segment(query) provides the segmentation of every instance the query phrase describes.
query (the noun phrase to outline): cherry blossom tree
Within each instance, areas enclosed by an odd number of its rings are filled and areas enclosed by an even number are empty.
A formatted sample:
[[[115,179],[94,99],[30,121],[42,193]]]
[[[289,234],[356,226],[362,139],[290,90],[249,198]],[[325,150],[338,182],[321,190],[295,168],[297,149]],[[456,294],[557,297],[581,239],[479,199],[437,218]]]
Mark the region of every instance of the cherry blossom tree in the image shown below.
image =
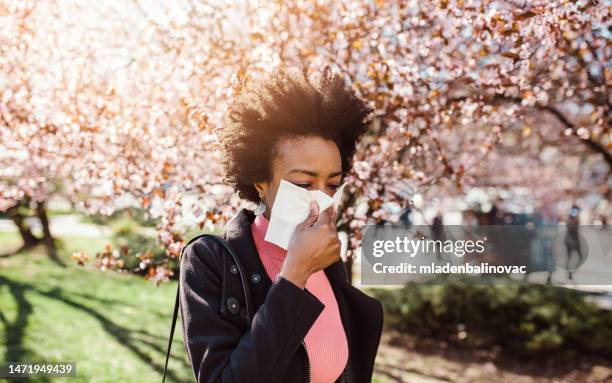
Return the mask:
[[[222,181],[214,131],[223,127],[223,112],[244,83],[280,66],[297,66],[310,73],[333,64],[374,108],[370,130],[358,149],[338,226],[351,237],[347,261],[349,270],[360,239],[362,225],[394,218],[384,204],[408,205],[415,192],[428,198],[462,194],[469,187],[492,186],[509,190],[522,186],[531,189],[535,200],[550,203],[596,191],[609,199],[610,187],[610,5],[608,1],[400,1],[210,1],[146,2],[139,0],[114,4],[85,5],[73,0],[26,4],[0,3],[1,46],[0,76],[0,210],[7,210],[30,199],[43,205],[52,193],[62,192],[83,212],[109,214],[130,200],[159,220],[158,237],[170,260],[176,258],[185,242],[184,232],[191,225],[222,225],[242,204]],[[143,266],[156,282],[172,275],[166,262],[154,263],[145,257]],[[104,267],[119,267],[110,248],[97,258]],[[572,171],[557,174],[569,161],[579,161]]]

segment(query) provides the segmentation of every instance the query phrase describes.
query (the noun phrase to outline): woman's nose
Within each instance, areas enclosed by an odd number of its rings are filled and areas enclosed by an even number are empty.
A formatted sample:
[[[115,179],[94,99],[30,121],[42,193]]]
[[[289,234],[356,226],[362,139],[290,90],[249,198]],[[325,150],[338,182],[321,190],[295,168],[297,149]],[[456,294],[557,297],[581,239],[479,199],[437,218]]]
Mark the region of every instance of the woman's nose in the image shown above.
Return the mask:
[[[316,189],[314,190],[319,190],[326,194],[330,196],[330,197],[333,196],[334,192],[328,188],[326,182],[321,183],[323,184],[316,184]]]

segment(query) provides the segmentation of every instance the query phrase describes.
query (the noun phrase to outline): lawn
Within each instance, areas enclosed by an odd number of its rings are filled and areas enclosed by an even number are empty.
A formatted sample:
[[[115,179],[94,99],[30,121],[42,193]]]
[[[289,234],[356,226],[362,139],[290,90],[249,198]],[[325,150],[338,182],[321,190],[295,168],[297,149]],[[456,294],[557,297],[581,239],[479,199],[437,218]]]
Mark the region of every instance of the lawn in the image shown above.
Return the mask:
[[[159,382],[161,378],[177,283],[163,284],[157,287],[138,276],[96,270],[91,267],[80,267],[68,259],[74,250],[86,250],[92,256],[104,246],[105,238],[84,238],[64,237],[65,248],[60,251],[60,256],[69,267],[63,268],[48,259],[41,248],[0,259],[0,319],[3,324],[0,328],[0,361],[76,361],[77,377],[68,381],[81,382]],[[180,325],[177,324],[168,382],[192,382],[193,377],[183,345]],[[0,233],[0,255],[18,247],[20,242],[15,234]],[[36,378],[29,381],[46,382],[50,379]]]

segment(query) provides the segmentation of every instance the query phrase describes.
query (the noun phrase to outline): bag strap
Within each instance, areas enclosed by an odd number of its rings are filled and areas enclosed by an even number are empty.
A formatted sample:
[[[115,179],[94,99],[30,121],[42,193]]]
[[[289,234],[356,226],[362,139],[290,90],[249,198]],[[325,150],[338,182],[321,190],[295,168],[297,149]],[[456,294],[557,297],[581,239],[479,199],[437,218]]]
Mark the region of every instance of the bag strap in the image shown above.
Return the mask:
[[[181,258],[186,247],[192,242],[201,237],[208,237],[213,239],[219,243],[233,259],[238,268],[245,298],[245,303],[247,326],[250,327],[251,318],[250,313],[250,301],[249,303],[250,294],[248,284],[245,277],[245,272],[236,255],[226,241],[216,235],[210,234],[200,234],[189,241],[183,248],[181,252]],[[177,285],[177,289],[172,321],[166,355],[162,383],[165,383],[165,378],[167,373],[167,369],[176,323],[178,317],[179,305],[180,277]],[[179,275],[180,273],[180,265],[179,267]]]
[[[173,338],[177,319],[178,315],[179,303],[179,287],[177,287],[173,316],[170,332],[169,339],[165,361],[164,371],[163,374],[162,383],[165,383],[165,379],[167,371],[168,364],[171,348]],[[180,286],[180,281],[179,284]]]

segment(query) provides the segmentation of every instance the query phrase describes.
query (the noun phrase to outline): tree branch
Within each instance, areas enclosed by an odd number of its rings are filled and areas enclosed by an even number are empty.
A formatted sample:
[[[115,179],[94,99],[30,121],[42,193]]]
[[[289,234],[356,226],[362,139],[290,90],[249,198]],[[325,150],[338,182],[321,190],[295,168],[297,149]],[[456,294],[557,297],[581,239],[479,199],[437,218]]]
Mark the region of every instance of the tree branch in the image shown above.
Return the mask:
[[[597,142],[589,138],[585,139],[578,136],[579,139],[588,147],[592,150],[598,153],[602,154],[607,164],[612,168],[612,154],[604,146]],[[544,107],[540,107],[539,109],[546,111],[550,113],[556,117],[558,121],[562,123],[565,127],[571,129],[574,136],[577,136],[577,130],[574,124],[565,117],[559,110],[552,106],[546,106]]]

